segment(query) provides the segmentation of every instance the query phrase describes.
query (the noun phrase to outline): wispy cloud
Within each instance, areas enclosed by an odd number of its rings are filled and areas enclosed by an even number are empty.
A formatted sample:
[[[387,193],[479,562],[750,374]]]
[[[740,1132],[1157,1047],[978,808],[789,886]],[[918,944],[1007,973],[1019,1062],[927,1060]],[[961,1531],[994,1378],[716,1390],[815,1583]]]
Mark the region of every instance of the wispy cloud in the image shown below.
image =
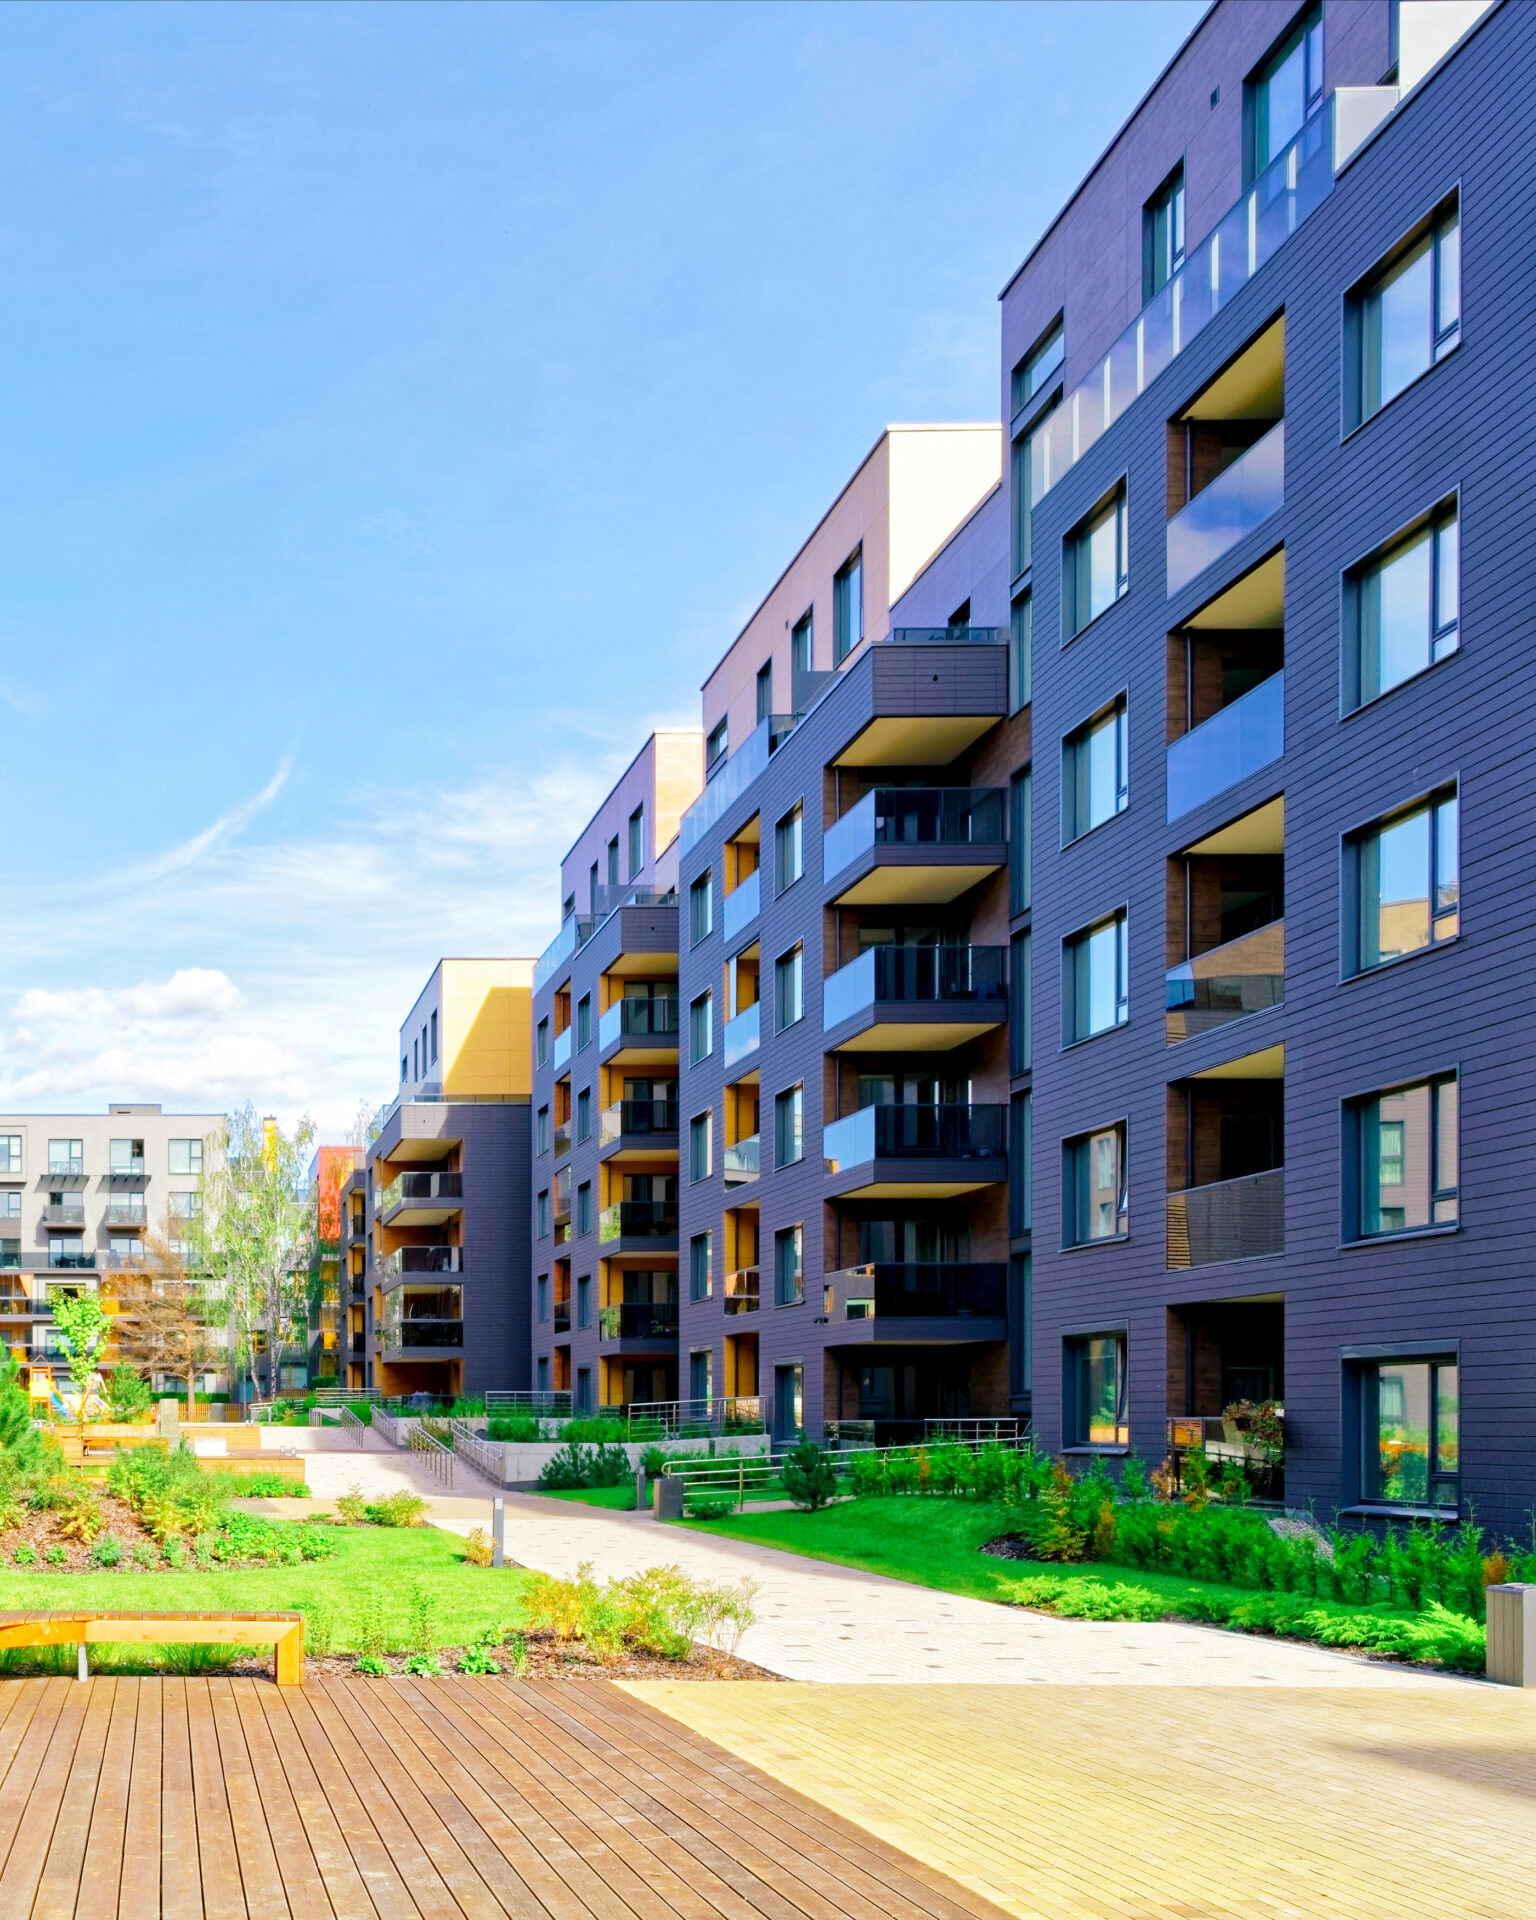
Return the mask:
[[[127,870],[123,878],[135,884],[157,879],[188,868],[244,831],[278,796],[288,781],[291,765],[290,756],[284,755],[272,777],[260,791],[232,808],[201,832],[152,860]]]

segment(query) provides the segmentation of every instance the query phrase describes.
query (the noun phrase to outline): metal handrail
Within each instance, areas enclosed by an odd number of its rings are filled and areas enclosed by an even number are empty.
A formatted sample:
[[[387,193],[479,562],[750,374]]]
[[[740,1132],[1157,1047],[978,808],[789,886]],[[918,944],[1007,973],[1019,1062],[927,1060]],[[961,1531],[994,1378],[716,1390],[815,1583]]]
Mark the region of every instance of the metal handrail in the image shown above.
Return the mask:
[[[422,1457],[427,1469],[451,1492],[454,1484],[454,1451],[428,1432],[422,1423],[418,1422],[412,1426],[408,1439],[411,1450]]]

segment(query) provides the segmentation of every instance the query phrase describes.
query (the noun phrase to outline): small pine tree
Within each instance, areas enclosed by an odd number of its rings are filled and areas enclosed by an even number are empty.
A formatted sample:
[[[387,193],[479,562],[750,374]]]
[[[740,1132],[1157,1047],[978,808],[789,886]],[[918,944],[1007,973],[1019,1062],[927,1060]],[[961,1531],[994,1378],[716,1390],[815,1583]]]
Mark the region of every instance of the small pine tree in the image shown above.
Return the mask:
[[[122,1423],[139,1421],[148,1413],[152,1403],[152,1396],[142,1377],[134,1367],[126,1363],[120,1363],[111,1370],[106,1383],[106,1393],[109,1415],[112,1421]]]
[[[1039,1559],[1056,1562],[1076,1561],[1082,1557],[1086,1537],[1085,1531],[1074,1523],[1072,1516],[1072,1496],[1075,1485],[1074,1478],[1064,1461],[1058,1460],[1052,1469],[1050,1483],[1039,1496],[1040,1520],[1033,1544]]]
[[[16,1473],[24,1473],[36,1465],[41,1454],[41,1441],[32,1421],[30,1401],[18,1382],[18,1367],[9,1349],[0,1345],[0,1453],[7,1468]]]
[[[782,1472],[782,1478],[786,1493],[796,1506],[813,1513],[827,1504],[836,1492],[836,1476],[834,1468],[820,1447],[814,1441],[802,1440],[785,1457]]]

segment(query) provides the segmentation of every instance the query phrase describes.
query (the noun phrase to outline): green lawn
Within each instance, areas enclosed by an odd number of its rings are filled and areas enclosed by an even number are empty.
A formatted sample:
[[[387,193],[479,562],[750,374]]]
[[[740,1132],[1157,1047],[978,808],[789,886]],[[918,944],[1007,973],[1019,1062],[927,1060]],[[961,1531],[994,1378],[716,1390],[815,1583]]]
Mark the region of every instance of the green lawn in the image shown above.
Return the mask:
[[[0,1610],[39,1610],[73,1605],[117,1611],[140,1607],[150,1610],[233,1611],[291,1610],[330,1611],[338,1649],[352,1647],[352,1611],[360,1598],[376,1591],[384,1596],[399,1647],[406,1645],[408,1596],[419,1585],[437,1596],[439,1637],[444,1645],[462,1645],[483,1627],[522,1623],[522,1594],[532,1576],[521,1570],[476,1568],[465,1563],[461,1536],[433,1528],[391,1529],[367,1526],[334,1530],[338,1551],[332,1559],[293,1566],[149,1573],[117,1571],[75,1575],[0,1567]]]
[[[537,1489],[544,1497],[618,1511],[633,1511],[635,1507],[635,1491],[633,1483],[629,1482],[620,1486],[566,1490]]]

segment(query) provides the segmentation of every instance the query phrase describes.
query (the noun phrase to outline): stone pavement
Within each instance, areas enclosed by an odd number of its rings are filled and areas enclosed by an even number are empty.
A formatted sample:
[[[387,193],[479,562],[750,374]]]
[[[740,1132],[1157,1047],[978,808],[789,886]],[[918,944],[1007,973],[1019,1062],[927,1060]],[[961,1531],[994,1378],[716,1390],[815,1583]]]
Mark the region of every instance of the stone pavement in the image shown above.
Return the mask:
[[[960,1881],[1022,1920],[1533,1920],[1536,1905],[1531,1863],[1536,1771],[1536,1695],[1478,1684],[1416,1683],[1389,1688],[1058,1686],[1033,1688],[627,1684],[625,1690],[803,1794]]]
[[[785,1677],[803,1681],[1330,1688],[1433,1694],[1481,1690],[1483,1683],[1410,1670],[1304,1644],[1241,1635],[1192,1624],[1073,1621],[953,1595],[751,1544],[692,1533],[641,1514],[616,1513],[534,1494],[505,1497],[507,1556],[523,1565],[567,1576],[589,1559],[603,1579],[675,1562],[695,1578],[756,1582],[758,1622],[741,1643],[741,1656]],[[424,1468],[372,1437],[365,1451],[318,1450],[306,1469],[316,1497],[335,1497],[356,1481],[370,1497],[408,1484],[427,1495],[434,1524],[462,1533],[490,1523],[491,1486],[458,1461],[454,1496],[443,1496]],[[272,1503],[265,1510],[313,1511],[313,1503]]]

